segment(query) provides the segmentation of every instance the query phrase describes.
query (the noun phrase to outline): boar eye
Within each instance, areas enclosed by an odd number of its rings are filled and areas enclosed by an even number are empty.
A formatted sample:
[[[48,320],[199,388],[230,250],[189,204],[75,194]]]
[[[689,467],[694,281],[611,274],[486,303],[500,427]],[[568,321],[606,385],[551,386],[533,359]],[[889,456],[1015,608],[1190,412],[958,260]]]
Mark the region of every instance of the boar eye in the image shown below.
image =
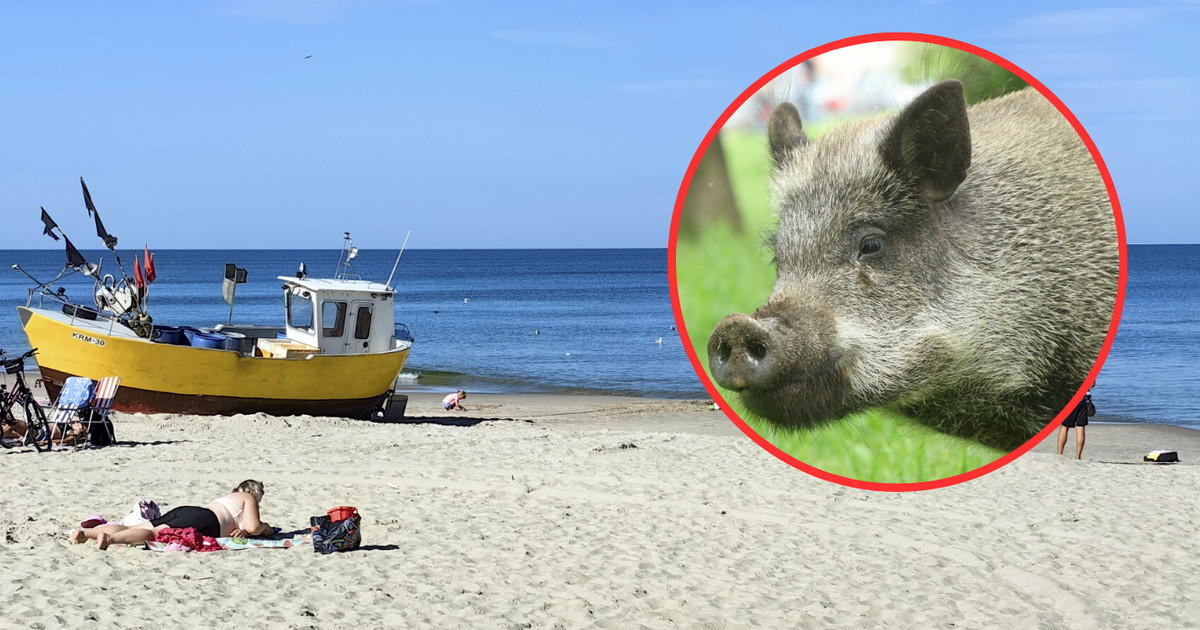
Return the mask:
[[[884,235],[872,234],[863,237],[860,243],[860,250],[858,256],[859,261],[866,259],[878,257],[884,252],[886,242]]]

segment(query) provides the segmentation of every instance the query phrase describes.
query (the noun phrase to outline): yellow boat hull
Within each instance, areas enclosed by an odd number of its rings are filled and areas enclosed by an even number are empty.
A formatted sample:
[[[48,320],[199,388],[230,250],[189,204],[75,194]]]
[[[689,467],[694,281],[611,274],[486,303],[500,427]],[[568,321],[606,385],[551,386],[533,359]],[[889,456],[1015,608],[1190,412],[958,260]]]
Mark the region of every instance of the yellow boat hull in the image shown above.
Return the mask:
[[[279,415],[302,414],[365,417],[382,407],[407,358],[409,347],[382,353],[354,355],[316,355],[306,358],[268,358],[243,356],[236,352],[156,343],[134,337],[108,323],[75,321],[45,309],[18,308],[30,345],[38,350],[36,358],[51,397],[56,398],[64,380],[72,375],[95,379],[117,375],[123,380],[112,408],[123,411],[157,413],[224,414],[264,412]]]

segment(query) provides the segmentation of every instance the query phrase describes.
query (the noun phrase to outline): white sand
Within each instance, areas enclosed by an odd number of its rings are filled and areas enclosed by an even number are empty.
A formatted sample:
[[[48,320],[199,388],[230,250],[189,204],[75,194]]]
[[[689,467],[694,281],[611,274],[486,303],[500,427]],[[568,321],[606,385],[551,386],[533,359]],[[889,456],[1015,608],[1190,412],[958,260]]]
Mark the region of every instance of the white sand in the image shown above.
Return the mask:
[[[1103,425],[1088,435],[1099,457],[1079,463],[1039,449],[996,473],[948,489],[890,495],[831,485],[779,462],[701,404],[588,397],[468,397],[469,414],[442,413],[433,395],[410,401],[408,414],[425,420],[395,425],[319,418],[116,416],[120,447],[73,452],[0,451],[2,471],[0,627],[88,627],[475,628],[1012,627],[1091,628],[1200,626],[1200,538],[1196,521],[1200,467],[1110,464]],[[65,534],[93,511],[118,519],[140,498],[153,498],[163,507],[209,501],[246,477],[266,481],[265,520],[291,530],[335,505],[356,505],[364,517],[364,551],[323,556],[308,549],[169,554],[68,544]],[[1148,439],[1174,440],[1185,459],[1197,443],[1137,426]]]

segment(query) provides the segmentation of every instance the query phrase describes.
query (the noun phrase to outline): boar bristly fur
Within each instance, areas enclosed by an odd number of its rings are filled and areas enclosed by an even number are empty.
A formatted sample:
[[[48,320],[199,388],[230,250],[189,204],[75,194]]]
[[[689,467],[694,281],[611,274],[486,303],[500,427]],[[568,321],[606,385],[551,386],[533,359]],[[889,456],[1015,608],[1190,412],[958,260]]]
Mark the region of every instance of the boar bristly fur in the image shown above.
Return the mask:
[[[968,108],[957,80],[933,85],[896,116],[847,123],[810,142],[794,106],[780,105],[769,122],[768,139],[775,166],[772,185],[778,224],[773,240],[778,277],[770,298],[752,315],[732,315],[721,322],[708,341],[710,368],[719,385],[738,391],[748,409],[782,427],[806,428],[874,406],[898,411],[939,431],[1009,451],[1021,445],[1049,423],[1083,383],[1100,352],[1114,312],[1119,266],[1116,226],[1106,187],[1089,151],[1070,123],[1038,91],[1027,89]]]

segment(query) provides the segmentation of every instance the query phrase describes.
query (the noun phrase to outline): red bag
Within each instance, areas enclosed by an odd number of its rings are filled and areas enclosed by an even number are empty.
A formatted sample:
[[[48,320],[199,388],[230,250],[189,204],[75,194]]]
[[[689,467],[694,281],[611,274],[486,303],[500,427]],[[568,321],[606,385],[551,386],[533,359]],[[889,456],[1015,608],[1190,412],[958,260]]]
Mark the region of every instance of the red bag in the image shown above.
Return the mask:
[[[330,521],[335,523],[352,517],[358,517],[359,515],[357,509],[353,507],[343,506],[339,506],[328,511],[328,514]]]

